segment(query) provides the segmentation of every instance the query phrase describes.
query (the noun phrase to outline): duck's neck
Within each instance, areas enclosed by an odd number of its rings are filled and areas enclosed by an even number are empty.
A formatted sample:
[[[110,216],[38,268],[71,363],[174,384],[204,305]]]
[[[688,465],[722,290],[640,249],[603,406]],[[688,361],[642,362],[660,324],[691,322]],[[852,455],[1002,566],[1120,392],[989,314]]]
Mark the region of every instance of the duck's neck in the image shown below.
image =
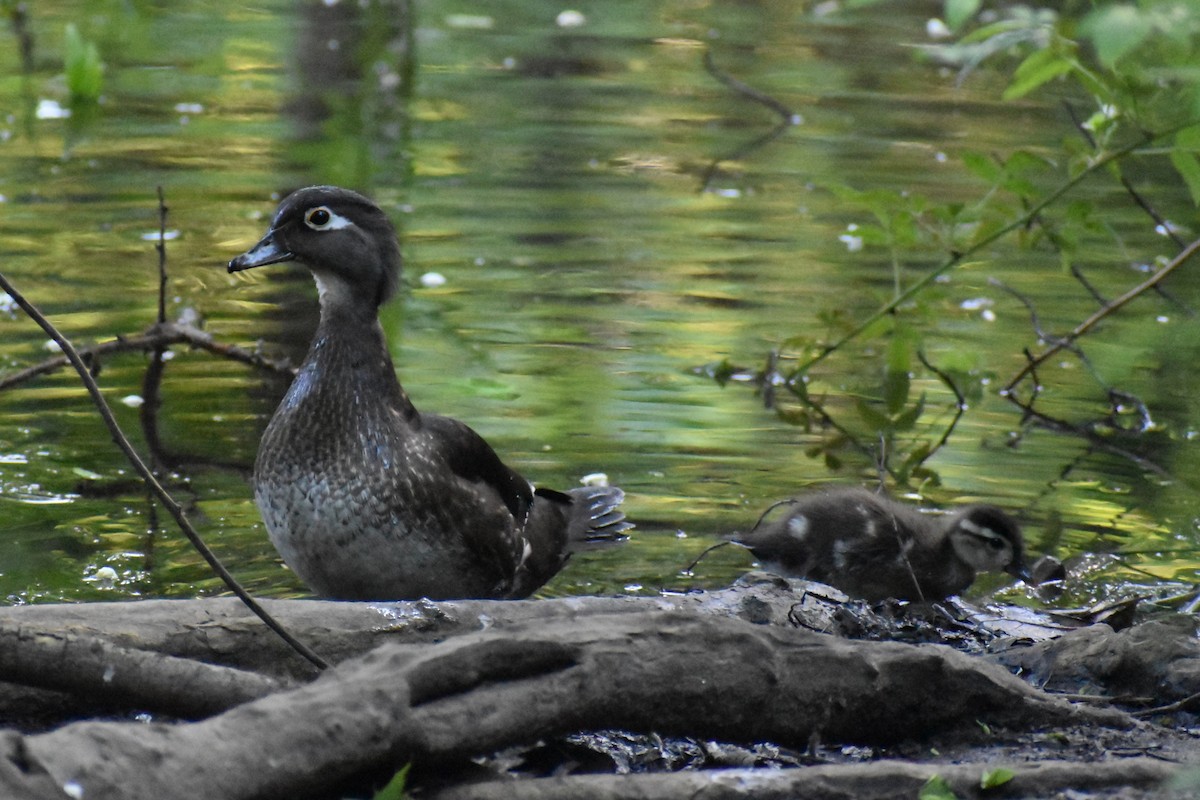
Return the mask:
[[[387,407],[409,420],[417,413],[398,380],[383,331],[374,308],[327,302],[328,297],[322,296],[320,322],[306,356],[279,410],[292,409],[315,402],[326,412],[359,416],[364,407]]]

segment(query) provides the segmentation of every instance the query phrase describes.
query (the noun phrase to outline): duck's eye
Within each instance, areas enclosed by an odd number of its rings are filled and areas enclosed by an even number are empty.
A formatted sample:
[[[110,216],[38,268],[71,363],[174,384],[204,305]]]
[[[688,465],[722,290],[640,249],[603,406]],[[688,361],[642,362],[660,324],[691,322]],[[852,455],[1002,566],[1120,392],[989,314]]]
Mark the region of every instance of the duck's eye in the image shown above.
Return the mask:
[[[331,212],[327,207],[320,206],[307,210],[304,219],[307,226],[315,230],[324,230],[334,227],[339,227],[333,223],[341,218]]]
[[[1004,548],[1005,544],[1003,539],[997,537],[993,538],[988,538],[986,541],[989,548],[997,552]]]

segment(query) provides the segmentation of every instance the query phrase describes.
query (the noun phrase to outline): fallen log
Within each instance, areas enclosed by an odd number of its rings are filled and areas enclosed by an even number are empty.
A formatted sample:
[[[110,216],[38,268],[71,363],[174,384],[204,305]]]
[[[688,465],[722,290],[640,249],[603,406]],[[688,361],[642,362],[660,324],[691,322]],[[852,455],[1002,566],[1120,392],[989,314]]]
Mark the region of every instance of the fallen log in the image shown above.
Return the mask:
[[[1075,706],[1037,691],[1003,670],[945,647],[847,641],[824,635],[693,614],[643,613],[591,616],[585,626],[573,621],[516,625],[456,636],[436,645],[388,644],[326,673],[308,685],[251,702],[204,721],[182,725],[80,722],[49,733],[24,737],[21,749],[28,762],[91,799],[180,797],[233,799],[295,796],[333,788],[352,777],[414,761],[424,764],[448,763],[566,732],[607,728],[805,746],[813,735],[827,741],[892,742],[984,723],[1027,729],[1080,724],[1127,727],[1137,724],[1121,711]]]
[[[569,622],[583,624],[590,616],[684,611],[727,617],[740,617],[757,623],[793,627],[800,618],[809,629],[826,627],[837,606],[784,581],[769,579],[737,585],[723,591],[643,597],[571,597],[519,602],[490,600],[373,602],[342,602],[315,600],[260,600],[261,604],[292,633],[333,663],[364,654],[385,641],[436,642],[451,636],[515,624]],[[83,636],[105,641],[116,646],[208,662],[285,678],[310,679],[315,674],[308,663],[298,657],[234,597],[183,600],[147,600],[131,602],[32,605],[0,607],[0,629],[21,630],[46,636]]]
[[[422,796],[427,800],[677,800],[681,798],[775,800],[809,797],[825,800],[913,800],[931,777],[939,776],[960,800],[977,800],[1008,797],[1051,797],[1065,791],[1141,790],[1158,797],[1162,783],[1179,773],[1181,766],[1142,756],[1092,764],[1057,761],[1005,764],[1014,777],[1000,785],[984,790],[980,782],[986,767],[978,764],[954,765],[885,761],[844,765],[823,765],[782,770],[738,769],[614,775],[584,775],[514,781],[500,780],[454,786]],[[997,765],[989,762],[986,769],[994,769]]]
[[[55,690],[88,697],[91,701],[191,718],[204,717],[271,693],[282,687],[281,682],[268,676],[188,659],[114,645],[97,637],[59,632],[54,633],[0,625],[0,674],[8,682],[30,687]]]

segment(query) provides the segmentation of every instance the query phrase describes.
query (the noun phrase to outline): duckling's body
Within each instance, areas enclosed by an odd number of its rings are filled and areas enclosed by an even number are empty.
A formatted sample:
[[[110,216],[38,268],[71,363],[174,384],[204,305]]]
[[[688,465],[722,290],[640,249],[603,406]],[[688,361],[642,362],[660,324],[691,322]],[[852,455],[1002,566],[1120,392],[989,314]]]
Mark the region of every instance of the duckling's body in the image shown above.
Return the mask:
[[[318,595],[347,599],[512,598],[528,596],[562,568],[570,553],[590,542],[615,540],[629,527],[618,508],[623,495],[616,487],[579,488],[566,493],[537,489],[503,463],[489,445],[466,425],[450,418],[418,412],[398,382],[376,308],[394,291],[400,260],[393,229],[383,212],[363,196],[336,187],[311,187],[292,194],[281,204],[267,236],[253,249],[230,262],[230,272],[292,259],[312,270],[320,293],[321,319],[304,363],[264,433],[255,466],[255,496],[271,540],[287,564]]]
[[[795,500],[783,517],[733,538],[749,548],[758,560],[774,572],[829,584],[854,597],[875,601],[889,598],[934,601],[966,590],[981,571],[1003,570],[1024,578],[1023,541],[1016,523],[997,507],[975,504],[943,517],[928,517],[907,506],[860,488],[821,491]]]

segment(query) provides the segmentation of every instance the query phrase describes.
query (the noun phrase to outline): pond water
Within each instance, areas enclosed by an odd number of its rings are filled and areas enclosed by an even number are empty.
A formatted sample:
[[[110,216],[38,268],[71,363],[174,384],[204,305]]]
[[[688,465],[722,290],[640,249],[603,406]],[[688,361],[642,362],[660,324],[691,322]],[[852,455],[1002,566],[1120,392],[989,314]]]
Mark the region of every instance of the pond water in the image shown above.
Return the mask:
[[[752,565],[748,554],[725,547],[685,575],[684,568],[723,533],[750,527],[767,505],[820,483],[875,484],[876,456],[844,447],[827,460],[828,431],[789,424],[748,380],[715,381],[720,365],[752,375],[789,339],[833,340],[939,262],[856,242],[855,229],[875,219],[835,190],[846,186],[967,202],[987,189],[962,167],[962,151],[1043,150],[1074,134],[1057,98],[998,104],[1003,78],[985,66],[965,78],[914,55],[935,5],[916,4],[856,12],[803,2],[405,3],[266,3],[247,5],[41,2],[31,7],[32,63],[24,71],[18,35],[0,38],[0,270],[78,344],[138,333],[156,318],[158,186],[167,196],[167,315],[194,315],[217,340],[299,358],[314,323],[315,291],[300,269],[227,276],[224,263],[259,238],[281,193],[314,182],[352,186],[375,196],[401,228],[407,288],[383,313],[400,375],[417,406],[467,420],[512,465],[540,484],[565,488],[599,470],[627,491],[626,513],[639,526],[628,544],[575,559],[544,593],[639,593],[724,585]],[[1159,468],[1095,448],[1072,434],[1022,426],[1021,411],[996,393],[1039,345],[1025,308],[992,278],[1029,296],[1046,331],[1066,331],[1096,309],[1093,299],[1061,270],[1054,255],[1001,245],[955,270],[899,315],[934,364],[957,364],[971,407],[927,466],[940,480],[895,489],[935,508],[986,498],[1021,518],[1032,551],[1078,562],[1065,602],[1192,584],[1197,562],[1196,429],[1194,278],[1173,279],[1173,301],[1146,297],[1086,343],[1101,380],[1147,401],[1161,442],[1135,447]],[[0,588],[11,602],[189,595],[222,590],[165,515],[140,490],[74,376],[61,371],[0,393]],[[266,596],[302,596],[303,586],[277,562],[252,501],[247,477],[260,434],[284,387],[281,379],[203,352],[174,348],[162,379],[159,437],[177,462],[168,482],[210,544],[251,590]],[[1111,208],[1080,266],[1107,297],[1138,281],[1136,266],[1171,251],[1142,212],[1107,184],[1091,182],[1079,194]],[[810,388],[841,422],[880,380],[882,337],[858,340],[814,368]],[[1105,392],[1078,361],[1064,356],[1038,375],[1055,409],[1077,420],[1104,416]],[[136,352],[104,358],[98,380],[127,432],[142,445],[138,407],[148,358]],[[100,105],[71,107],[62,70],[66,25],[97,46],[105,67]],[[49,357],[45,335],[15,308],[0,313],[0,370],[10,373]],[[936,439],[953,416],[953,395],[929,372],[913,364],[913,388],[928,393],[920,428],[893,443],[898,450]],[[716,69],[771,96],[797,116],[777,137],[750,147],[779,124],[780,115],[721,82],[703,63],[708,51]],[[1165,171],[1140,176],[1168,210],[1187,209],[1184,192]],[[1028,601],[1024,589],[1008,587],[1005,598]],[[976,594],[1003,585],[981,580]]]

